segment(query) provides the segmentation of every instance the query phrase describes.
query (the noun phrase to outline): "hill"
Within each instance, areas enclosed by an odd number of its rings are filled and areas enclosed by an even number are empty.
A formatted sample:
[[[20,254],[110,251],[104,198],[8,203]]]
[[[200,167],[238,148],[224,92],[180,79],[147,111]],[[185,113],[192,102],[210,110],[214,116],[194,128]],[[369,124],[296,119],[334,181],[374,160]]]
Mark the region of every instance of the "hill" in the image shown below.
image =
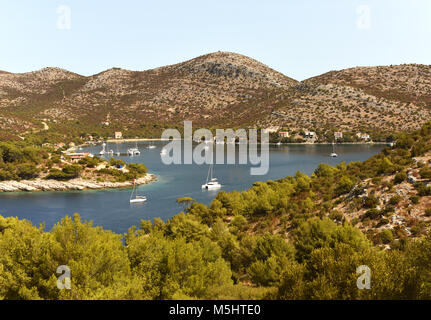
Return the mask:
[[[0,126],[2,133],[0,139],[12,139],[29,132],[41,131],[45,121],[51,130],[45,133],[49,138],[93,134],[112,137],[114,131],[121,130],[126,138],[141,135],[159,136],[163,127],[181,126],[183,120],[193,120],[196,127],[245,127],[250,126],[287,128],[291,130],[311,129],[322,132],[343,130],[388,133],[395,131],[416,129],[431,117],[430,66],[419,65],[355,68],[332,72],[300,82],[286,76],[249,57],[229,52],[215,52],[180,63],[145,71],[135,71],[113,68],[92,76],[86,77],[58,68],[45,68],[38,71],[20,74],[0,72]]]
[[[286,104],[277,110],[277,115],[271,114],[261,125],[282,125],[290,128],[331,129],[335,131],[351,130],[356,131],[381,131],[385,132],[417,129],[430,118],[431,106],[431,66],[421,65],[399,65],[395,66],[375,67],[362,67],[330,72],[304,81],[292,87],[292,99]]]

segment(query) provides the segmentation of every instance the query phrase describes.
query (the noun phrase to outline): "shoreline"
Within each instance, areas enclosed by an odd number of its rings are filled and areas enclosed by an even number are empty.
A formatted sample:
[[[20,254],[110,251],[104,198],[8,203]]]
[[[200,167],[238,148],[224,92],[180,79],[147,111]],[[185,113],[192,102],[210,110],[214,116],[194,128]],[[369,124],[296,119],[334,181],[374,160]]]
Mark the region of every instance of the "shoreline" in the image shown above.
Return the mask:
[[[168,141],[166,142],[173,141],[168,139],[154,138],[136,138],[132,139],[108,139],[104,142],[109,143],[118,143],[137,142],[160,141]],[[339,145],[346,145],[350,144],[355,145],[388,145],[391,143],[378,141],[376,142],[339,142],[334,144]],[[332,145],[332,142],[321,142],[313,143],[301,142],[303,143],[297,142],[290,143],[283,143],[280,145]],[[86,147],[91,146],[87,144],[83,144],[76,147]],[[174,139],[174,141],[184,141],[184,139]],[[98,142],[93,145],[98,145],[103,142]],[[271,145],[277,145],[277,143],[268,143]],[[199,142],[193,141],[193,143],[203,143]],[[259,141],[257,144],[261,144]],[[227,144],[229,143],[224,143]],[[249,144],[251,143],[246,143]]]
[[[121,182],[99,182],[92,180],[87,180],[80,178],[72,179],[68,181],[46,180],[38,178],[34,180],[8,181],[0,181],[0,193],[13,192],[35,192],[58,191],[77,191],[96,190],[111,189],[130,188],[134,185],[131,181]],[[156,176],[152,174],[147,174],[146,176],[136,180],[136,185],[143,185],[148,184],[157,180]]]

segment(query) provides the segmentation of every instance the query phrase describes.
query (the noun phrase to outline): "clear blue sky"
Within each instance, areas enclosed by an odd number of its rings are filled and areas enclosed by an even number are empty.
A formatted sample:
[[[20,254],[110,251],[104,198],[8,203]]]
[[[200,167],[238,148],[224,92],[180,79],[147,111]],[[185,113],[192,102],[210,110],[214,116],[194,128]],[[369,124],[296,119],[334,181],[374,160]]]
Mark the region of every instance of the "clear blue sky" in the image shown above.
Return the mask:
[[[85,75],[91,75],[112,67],[119,67],[134,70],[143,70],[179,62],[213,51],[232,51],[252,57],[289,76],[300,80],[332,70],[365,65],[383,65],[407,63],[431,64],[431,0],[279,0],[227,0],[208,1],[204,0],[159,1],[131,0],[41,0],[0,0],[0,69],[12,72],[27,72],[50,66],[60,67]],[[70,30],[64,22],[64,11],[58,15],[57,8],[63,5],[70,7]]]

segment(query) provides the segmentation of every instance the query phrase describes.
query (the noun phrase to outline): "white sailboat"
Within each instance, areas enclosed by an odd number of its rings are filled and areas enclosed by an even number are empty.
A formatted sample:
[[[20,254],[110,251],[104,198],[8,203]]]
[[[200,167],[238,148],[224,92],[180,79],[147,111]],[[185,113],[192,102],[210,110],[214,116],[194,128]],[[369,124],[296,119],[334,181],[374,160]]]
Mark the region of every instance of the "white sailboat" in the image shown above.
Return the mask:
[[[118,143],[116,146],[116,150],[115,154],[116,156],[120,156],[121,154],[119,150]]]
[[[331,152],[330,157],[338,157],[338,155],[335,151],[335,144],[333,141],[332,146],[333,150],[332,148],[332,154]]]
[[[150,146],[146,147],[149,149],[154,149],[157,147],[152,143],[148,145]]]
[[[111,148],[108,152],[107,150],[107,154],[111,156],[115,153],[114,152]]]
[[[147,200],[146,196],[140,196],[137,194],[136,183],[135,178],[133,181],[133,189],[130,198],[130,203],[142,203],[147,201]]]
[[[105,151],[106,143],[103,143],[102,145],[102,149],[99,153],[99,155],[103,156],[104,154],[105,156],[106,151],[106,149]]]
[[[211,164],[208,173],[206,182],[203,186],[202,184],[202,189],[212,190],[221,188],[222,186],[218,181],[218,179],[217,178],[213,178],[213,164]]]

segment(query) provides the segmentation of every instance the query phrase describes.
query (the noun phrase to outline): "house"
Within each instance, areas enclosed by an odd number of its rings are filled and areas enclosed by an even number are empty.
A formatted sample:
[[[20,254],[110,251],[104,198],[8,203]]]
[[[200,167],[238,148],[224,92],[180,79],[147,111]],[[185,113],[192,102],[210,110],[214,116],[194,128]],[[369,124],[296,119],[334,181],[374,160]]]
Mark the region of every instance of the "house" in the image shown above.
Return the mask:
[[[115,139],[122,139],[122,132],[115,132],[114,135]]]
[[[279,137],[284,138],[289,138],[289,132],[287,131],[281,131],[278,133]]]
[[[306,131],[304,134],[305,138],[307,138],[312,139],[316,137],[316,133],[311,131]]]
[[[87,157],[93,157],[94,155],[90,153],[71,153],[66,155],[69,156],[71,158],[72,162],[78,162],[78,161]]]
[[[343,133],[341,132],[335,132],[334,134],[334,138],[337,140],[339,140],[343,139]]]
[[[363,133],[357,133],[356,135],[359,139],[364,140],[369,140],[371,139],[369,134]]]

